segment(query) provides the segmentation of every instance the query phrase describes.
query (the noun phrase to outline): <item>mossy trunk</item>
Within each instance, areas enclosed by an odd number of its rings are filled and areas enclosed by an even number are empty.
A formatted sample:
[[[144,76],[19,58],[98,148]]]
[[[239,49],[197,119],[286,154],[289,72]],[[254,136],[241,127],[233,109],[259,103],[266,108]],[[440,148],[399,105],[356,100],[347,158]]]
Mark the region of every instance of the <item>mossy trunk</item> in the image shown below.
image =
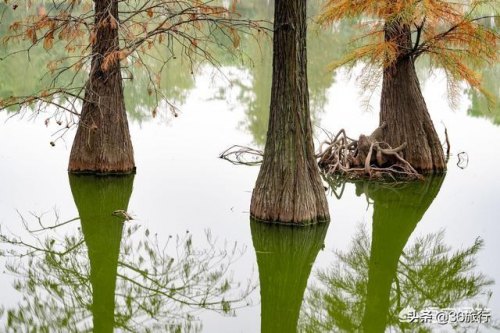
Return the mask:
[[[364,191],[374,202],[371,248],[368,269],[368,279],[366,300],[362,324],[363,332],[382,333],[386,331],[390,306],[390,298],[392,285],[396,277],[399,260],[406,245],[411,235],[438,193],[444,180],[444,175],[428,176],[424,182],[416,182],[405,184],[403,188],[386,188],[380,187],[376,184],[368,184]]]
[[[393,64],[384,69],[381,101],[380,124],[386,123],[387,127],[384,131],[384,140],[393,147],[401,146],[405,141],[408,145],[401,155],[419,172],[437,172],[446,170],[445,156],[440,141],[433,124],[423,97],[414,64],[414,60],[411,54],[412,46],[410,27],[396,22],[385,24],[385,39],[395,41],[398,47],[398,57]]]
[[[273,69],[270,114],[264,157],[252,197],[250,212],[254,219],[269,222],[308,224],[329,219],[328,205],[314,154],[309,105],[309,98],[307,77],[306,32],[306,0],[275,0],[273,59]]]
[[[90,76],[85,88],[85,97],[78,127],[71,152],[68,170],[73,173],[94,173],[99,174],[118,173],[130,173],[135,171],[135,165],[132,146],[125,107],[120,62],[115,60],[103,67],[104,58],[110,54],[119,50],[118,27],[118,0],[95,1],[95,15],[96,37],[92,47],[92,58]]]
[[[92,303],[91,310],[93,317],[93,332],[105,333],[114,331],[115,323],[115,293],[118,264],[124,219],[111,214],[117,210],[126,210],[132,192],[134,175],[118,177],[101,177],[74,175],[70,175],[70,184],[73,197],[79,213],[84,240],[87,247],[90,265],[90,281],[92,288]]]
[[[313,264],[319,252],[323,247],[328,225],[324,223],[306,228],[296,227],[292,228],[278,225],[271,225],[255,222],[251,222],[252,239],[256,254],[259,273],[261,300],[261,333],[297,333],[297,325],[304,295]]]

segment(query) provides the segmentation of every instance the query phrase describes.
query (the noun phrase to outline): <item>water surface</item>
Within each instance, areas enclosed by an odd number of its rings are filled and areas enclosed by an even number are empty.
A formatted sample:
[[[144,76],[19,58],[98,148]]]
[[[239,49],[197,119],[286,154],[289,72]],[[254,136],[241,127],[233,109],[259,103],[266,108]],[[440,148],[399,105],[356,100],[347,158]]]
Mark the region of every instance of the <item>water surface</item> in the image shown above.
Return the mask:
[[[450,135],[452,153],[447,174],[421,183],[391,187],[365,183],[338,184],[327,192],[332,222],[308,229],[288,228],[250,224],[248,213],[251,193],[259,168],[235,166],[219,159],[218,154],[233,144],[261,147],[265,139],[270,90],[270,47],[262,41],[264,48],[248,47],[247,54],[254,61],[243,64],[229,59],[222,68],[223,76],[208,65],[200,67],[192,76],[188,67],[172,65],[165,75],[165,95],[178,106],[177,118],[164,103],[156,118],[151,117],[154,103],[147,98],[147,85],[140,79],[127,87],[127,102],[138,171],[135,177],[103,179],[67,176],[66,168],[74,130],[69,131],[53,148],[50,144],[59,126],[53,120],[46,127],[44,114],[11,117],[5,112],[0,113],[0,225],[2,233],[31,244],[39,237],[43,244],[65,250],[77,245],[63,261],[44,252],[31,260],[4,255],[13,246],[1,243],[2,329],[8,324],[18,328],[44,324],[50,331],[83,330],[93,327],[96,332],[150,329],[156,330],[177,329],[210,332],[240,332],[349,331],[360,325],[380,332],[390,326],[399,331],[398,309],[407,305],[417,308],[437,304],[441,307],[468,306],[477,301],[492,309],[493,319],[500,317],[499,287],[492,281],[500,279],[498,253],[500,180],[493,171],[500,162],[498,112],[485,107],[484,101],[465,90],[453,111],[447,103],[445,76],[438,70],[430,75],[422,68],[423,92],[440,138],[444,139],[444,124]],[[367,112],[359,96],[359,85],[343,71],[329,73],[324,70],[337,51],[333,41],[348,37],[329,32],[311,32],[309,48],[311,97],[318,141],[325,137],[320,128],[336,131],[344,127],[352,137],[369,132],[378,125],[378,106],[376,94]],[[186,304],[175,296],[185,277],[208,264],[212,258],[228,269],[220,280],[215,279],[219,264],[199,271],[203,281],[190,280],[184,294],[196,301]],[[21,81],[2,64],[2,94],[41,84],[37,79]],[[41,228],[33,215],[42,215],[44,226],[56,222],[55,210],[60,222],[80,217],[62,227],[34,234],[25,231],[20,214],[34,229]],[[428,257],[438,244],[449,250],[441,259],[427,262],[415,253],[419,244]],[[168,267],[168,257],[187,264],[188,273]],[[270,8],[257,5],[245,9],[257,15],[269,16]],[[457,154],[466,151],[470,161],[465,169],[457,167]],[[210,298],[217,306],[210,307],[199,298],[210,285]],[[338,284],[347,272],[358,288]],[[473,251],[460,262],[453,255],[473,247]],[[444,270],[453,258],[460,269],[454,272]],[[135,218],[127,222],[116,210],[126,210]],[[186,240],[192,243],[192,257],[185,258]],[[395,279],[399,279],[406,290],[397,293]],[[406,277],[414,274],[422,279],[412,284]],[[449,273],[444,285],[439,284],[443,272]],[[450,328],[430,325],[431,332]],[[494,329],[483,325],[478,327],[483,333]],[[209,275],[221,284],[207,284]],[[17,275],[7,268],[6,263],[18,269]],[[166,271],[172,272],[171,280],[163,280]],[[9,323],[7,312],[18,314]],[[147,251],[147,246],[156,247],[162,251]],[[470,281],[459,279],[468,274]]]

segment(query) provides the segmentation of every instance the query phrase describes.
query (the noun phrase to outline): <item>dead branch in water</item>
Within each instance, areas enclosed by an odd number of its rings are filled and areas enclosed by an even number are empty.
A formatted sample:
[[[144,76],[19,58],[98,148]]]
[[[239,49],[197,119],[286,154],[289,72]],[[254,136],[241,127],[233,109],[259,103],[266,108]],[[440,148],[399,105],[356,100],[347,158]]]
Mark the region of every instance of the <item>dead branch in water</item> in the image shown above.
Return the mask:
[[[445,125],[445,130],[444,132],[445,136],[446,150],[446,161],[449,161],[451,147],[449,139],[448,132],[446,127]]]
[[[384,141],[382,133],[387,124],[384,123],[369,136],[361,135],[357,141],[349,137],[343,128],[334,136],[325,131],[328,138],[319,145],[319,151],[316,155],[320,169],[327,176],[339,175],[348,179],[373,179],[394,181],[399,180],[415,180],[423,178],[402,155],[407,143],[403,143],[399,146],[394,148]],[[237,165],[257,165],[262,162],[263,152],[252,148],[235,145],[221,153],[219,157]]]
[[[469,158],[467,153],[465,152],[459,152],[457,156],[458,158],[457,165],[460,169],[464,170],[463,169],[467,168],[469,162]]]
[[[247,165],[251,166],[258,165],[262,163],[263,156],[263,152],[259,150],[248,147],[237,145],[233,145],[220,154],[219,158],[226,160],[236,165]]]
[[[369,136],[361,135],[358,140],[351,139],[346,134],[345,130],[341,129],[335,137],[331,140],[327,140],[320,144],[320,150],[317,155],[319,168],[327,175],[342,175],[350,179],[361,179],[365,178],[374,179],[402,180],[422,179],[422,175],[417,172],[410,163],[403,158],[401,152],[406,148],[407,144],[403,143],[399,146],[394,148],[382,140],[382,131],[387,125],[384,123]]]

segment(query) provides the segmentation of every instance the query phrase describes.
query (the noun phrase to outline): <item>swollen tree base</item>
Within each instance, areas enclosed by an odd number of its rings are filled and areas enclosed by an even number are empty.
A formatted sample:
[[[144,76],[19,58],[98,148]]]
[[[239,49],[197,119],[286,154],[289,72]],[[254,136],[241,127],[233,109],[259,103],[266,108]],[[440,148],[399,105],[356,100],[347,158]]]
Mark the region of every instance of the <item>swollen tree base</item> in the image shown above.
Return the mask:
[[[395,21],[385,25],[385,39],[395,41],[399,48],[399,57],[383,71],[383,78],[380,109],[380,124],[388,124],[382,133],[383,140],[393,147],[405,142],[407,146],[401,155],[420,173],[440,172],[446,170],[446,161],[441,143],[435,129],[427,108],[420,86],[414,63],[415,59],[411,53],[412,47],[411,30],[409,26]]]
[[[403,152],[404,158],[418,171],[424,173],[446,171],[446,161],[443,149],[426,106],[412,59],[404,59],[399,61],[391,68],[386,69],[384,75],[381,102],[380,124],[384,123],[388,126],[383,130],[383,140],[393,147],[406,141],[407,146]]]
[[[313,225],[322,224],[327,224],[331,221],[330,220],[329,218],[318,217],[309,221],[303,221],[299,223],[294,223],[277,221],[269,220],[263,220],[250,215],[250,222],[253,223],[258,223],[281,226],[290,226],[299,228],[313,226]]]
[[[90,76],[85,87],[85,96],[80,120],[71,151],[68,171],[72,173],[103,174],[127,174],[135,172],[135,165],[132,146],[125,107],[120,62],[112,54],[119,51],[119,39],[117,27],[105,22],[114,20],[118,22],[118,1],[114,0],[95,1],[95,20],[96,38],[92,45],[92,58]]]
[[[87,175],[104,176],[102,177],[111,176],[109,177],[117,176],[121,176],[132,175],[136,174],[136,168],[134,167],[133,169],[124,171],[102,171],[86,170],[88,171],[82,170],[84,171],[78,170],[69,170],[68,168],[68,173],[74,175],[83,175],[81,176]]]
[[[129,174],[135,172],[135,167],[132,144],[130,136],[121,83],[121,76],[117,73],[106,73],[107,80],[103,81],[99,78],[92,81],[91,88],[87,89],[86,98],[83,107],[82,114],[71,152],[68,170],[71,173],[102,174]]]
[[[263,160],[252,196],[250,214],[253,219],[267,222],[305,225],[329,220],[329,211],[325,193],[314,153],[310,115],[307,75],[306,25],[306,0],[276,0],[275,5],[273,53],[273,68],[270,113],[266,143]]]
[[[274,156],[266,156],[272,145],[267,146],[260,172],[252,196],[250,214],[251,218],[263,222],[283,224],[295,224],[306,225],[320,222],[329,221],[329,212],[324,188],[321,180],[317,163],[312,150],[312,143],[309,149],[303,141],[299,141],[288,145],[292,147],[300,143],[304,145],[302,151],[310,151],[310,156],[302,155],[300,148],[288,151],[277,152]],[[297,162],[288,164],[292,159]],[[280,141],[286,142],[285,138]]]

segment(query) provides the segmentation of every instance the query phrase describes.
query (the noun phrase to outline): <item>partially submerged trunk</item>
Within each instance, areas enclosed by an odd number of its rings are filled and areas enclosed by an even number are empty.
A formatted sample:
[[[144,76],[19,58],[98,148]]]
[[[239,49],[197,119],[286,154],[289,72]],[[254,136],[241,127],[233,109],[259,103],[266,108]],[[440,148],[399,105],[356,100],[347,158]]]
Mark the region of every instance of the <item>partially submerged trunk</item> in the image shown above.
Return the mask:
[[[103,67],[103,62],[106,56],[119,50],[118,29],[118,2],[114,0],[95,1],[96,25],[96,37],[92,49],[92,57],[90,77],[86,85],[85,98],[78,128],[72,147],[68,170],[74,173],[97,173],[101,174],[114,173],[130,173],[135,171],[135,166],[132,146],[125,107],[121,73],[119,60],[113,61]]]
[[[380,124],[385,122],[387,126],[384,132],[384,141],[395,148],[406,142],[407,146],[402,155],[416,170],[423,172],[444,171],[446,167],[445,156],[440,141],[428,112],[426,104],[422,94],[411,53],[412,45],[410,27],[396,22],[385,25],[385,39],[396,41],[400,55],[392,65],[384,69],[381,101]]]
[[[307,78],[306,31],[306,0],[276,0],[275,4],[272,87],[269,124],[263,162],[253,193],[250,212],[254,219],[269,222],[293,223],[306,224],[329,220],[328,205],[314,154],[309,106],[309,98]]]

